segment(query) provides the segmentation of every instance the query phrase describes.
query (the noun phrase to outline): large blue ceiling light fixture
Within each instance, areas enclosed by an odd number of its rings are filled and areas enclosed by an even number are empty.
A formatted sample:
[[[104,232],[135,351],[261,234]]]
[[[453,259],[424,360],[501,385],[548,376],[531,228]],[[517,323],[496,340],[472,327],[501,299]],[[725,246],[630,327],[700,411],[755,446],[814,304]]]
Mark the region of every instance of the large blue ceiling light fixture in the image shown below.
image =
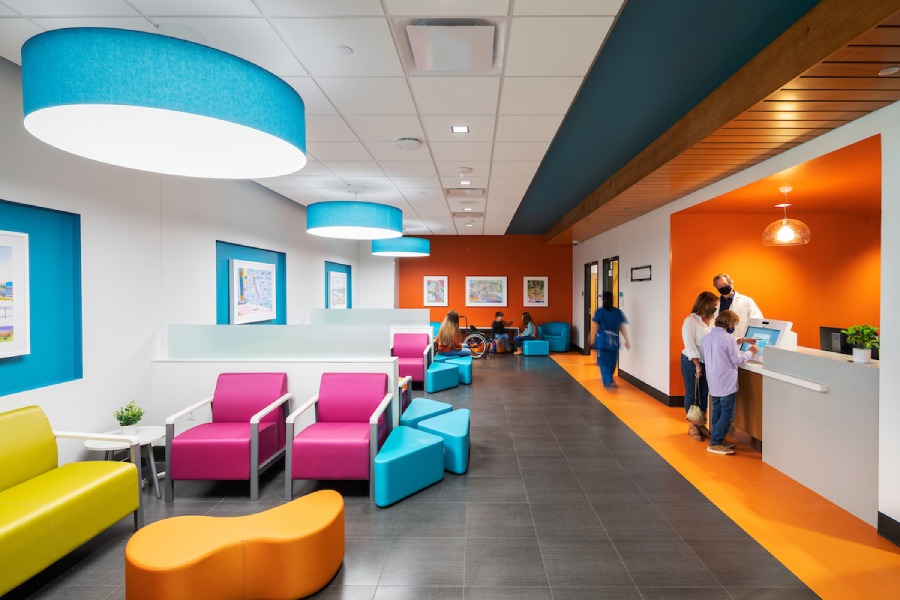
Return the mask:
[[[228,179],[266,178],[295,172],[306,164],[304,104],[297,92],[274,74],[235,56],[202,45],[172,37],[127,30],[99,28],[71,28],[46,32],[30,38],[22,48],[23,99],[26,129],[38,139],[68,152],[114,165],[165,174]]]
[[[421,257],[430,256],[430,241],[424,238],[404,237],[390,239],[378,240],[372,240],[372,254],[379,256],[402,257]]]
[[[362,240],[377,240],[400,237],[402,233],[402,210],[392,206],[361,201],[327,201],[307,205],[307,233],[323,237]]]

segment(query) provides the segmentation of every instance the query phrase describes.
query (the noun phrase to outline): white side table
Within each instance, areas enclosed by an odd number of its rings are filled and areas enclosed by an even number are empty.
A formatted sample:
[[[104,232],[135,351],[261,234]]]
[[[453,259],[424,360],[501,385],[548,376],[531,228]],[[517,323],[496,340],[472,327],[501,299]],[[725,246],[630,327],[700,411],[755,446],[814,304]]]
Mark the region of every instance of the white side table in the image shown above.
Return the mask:
[[[155,462],[152,449],[152,443],[165,437],[165,426],[138,426],[136,429],[136,434],[139,440],[141,450],[146,448],[147,452],[147,457],[154,488],[157,498],[161,497],[160,491],[158,485],[158,479]],[[97,451],[103,451],[107,453],[108,458],[114,450],[128,449],[128,444],[123,442],[104,441],[96,440],[87,440],[83,442],[86,449]],[[118,429],[104,433],[118,435],[123,433]]]

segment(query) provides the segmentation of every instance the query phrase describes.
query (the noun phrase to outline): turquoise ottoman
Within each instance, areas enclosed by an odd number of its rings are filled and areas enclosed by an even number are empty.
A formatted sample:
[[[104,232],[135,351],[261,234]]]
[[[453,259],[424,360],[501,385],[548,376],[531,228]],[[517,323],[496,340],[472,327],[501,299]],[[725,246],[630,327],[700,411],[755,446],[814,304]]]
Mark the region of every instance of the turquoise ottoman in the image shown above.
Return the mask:
[[[401,425],[393,429],[374,460],[374,501],[377,506],[385,507],[411,495],[443,479],[444,475],[443,441],[441,437]]]
[[[471,356],[466,356],[464,357],[456,357],[447,359],[445,364],[451,364],[457,366],[458,370],[458,382],[461,384],[472,384],[472,368],[473,360]]]
[[[532,356],[549,356],[549,342],[542,340],[526,340],[523,344],[523,355]]]
[[[470,445],[470,411],[466,409],[460,409],[421,421],[417,426],[419,430],[439,436],[444,440],[444,468],[448,471],[459,474],[465,473],[467,469]]]
[[[459,385],[459,372],[457,366],[443,362],[434,362],[427,368],[425,386],[426,393],[432,393],[455,387]]]
[[[420,421],[434,417],[452,411],[452,407],[450,404],[425,398],[414,398],[406,409],[402,414],[400,418],[400,425],[415,428]]]

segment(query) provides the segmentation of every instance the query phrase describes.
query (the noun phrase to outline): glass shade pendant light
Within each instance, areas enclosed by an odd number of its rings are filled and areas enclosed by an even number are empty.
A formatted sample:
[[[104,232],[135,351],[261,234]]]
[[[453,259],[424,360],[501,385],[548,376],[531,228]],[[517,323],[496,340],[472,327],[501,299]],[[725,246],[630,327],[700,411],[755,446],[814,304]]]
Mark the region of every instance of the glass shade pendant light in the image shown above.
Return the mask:
[[[804,245],[810,242],[811,234],[809,227],[801,221],[794,219],[788,219],[786,215],[786,208],[792,204],[788,203],[782,203],[775,206],[784,210],[784,217],[769,224],[765,229],[762,236],[762,241],[765,246],[781,246]],[[792,191],[792,187],[788,186],[784,186],[778,189],[784,194],[786,199],[788,193]]]
[[[275,75],[240,58],[200,44],[168,36],[128,30],[104,28],[71,28],[48,31],[32,37],[22,47],[22,71],[24,126],[35,137],[62,150],[105,163],[152,172],[184,176],[235,179],[264,178],[292,173],[306,165],[306,142],[303,101],[292,87]]]
[[[372,254],[379,256],[402,257],[424,257],[430,255],[430,241],[422,238],[405,237],[391,239],[377,240],[372,240]]]

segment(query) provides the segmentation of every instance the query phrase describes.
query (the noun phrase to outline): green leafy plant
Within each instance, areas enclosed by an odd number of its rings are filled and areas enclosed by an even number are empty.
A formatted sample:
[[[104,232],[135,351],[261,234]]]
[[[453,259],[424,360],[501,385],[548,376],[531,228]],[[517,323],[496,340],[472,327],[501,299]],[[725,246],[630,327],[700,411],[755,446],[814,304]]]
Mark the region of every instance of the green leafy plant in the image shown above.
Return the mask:
[[[127,426],[136,425],[141,419],[143,415],[143,410],[137,406],[135,401],[131,401],[126,405],[114,411],[114,415],[120,426],[124,427]]]
[[[857,325],[841,331],[847,335],[848,343],[854,347],[859,348],[880,348],[880,340],[878,334],[878,328],[870,325]]]

